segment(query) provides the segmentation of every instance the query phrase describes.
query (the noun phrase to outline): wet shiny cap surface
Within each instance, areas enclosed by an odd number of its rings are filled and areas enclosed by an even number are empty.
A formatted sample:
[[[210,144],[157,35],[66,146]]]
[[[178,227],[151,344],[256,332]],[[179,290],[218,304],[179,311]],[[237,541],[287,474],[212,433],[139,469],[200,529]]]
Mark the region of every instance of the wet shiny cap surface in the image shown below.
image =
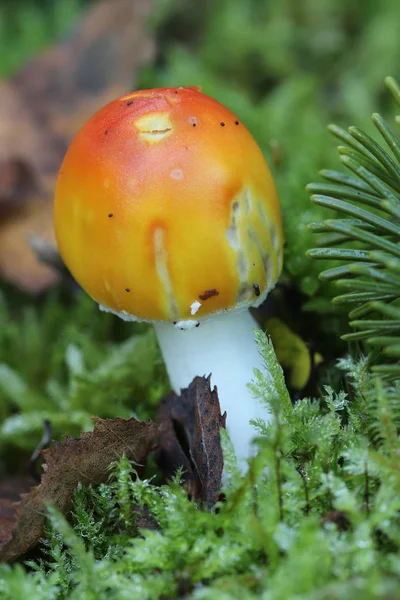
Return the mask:
[[[281,271],[283,235],[279,204],[271,174],[260,149],[239,118],[225,107],[196,88],[170,88],[138,91],[118,99],[104,107],[83,126],[70,145],[59,173],[55,198],[55,229],[61,255],[72,274],[89,295],[104,307],[127,317],[156,321],[200,320],[217,312],[259,304],[274,285]]]

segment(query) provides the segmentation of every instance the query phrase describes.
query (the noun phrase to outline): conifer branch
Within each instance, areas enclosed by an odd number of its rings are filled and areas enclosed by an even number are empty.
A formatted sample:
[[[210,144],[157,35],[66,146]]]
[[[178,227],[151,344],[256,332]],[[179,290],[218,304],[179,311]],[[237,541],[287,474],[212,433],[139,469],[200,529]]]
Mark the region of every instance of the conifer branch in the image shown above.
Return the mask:
[[[371,368],[383,377],[393,379],[400,375],[400,312],[399,302],[400,294],[400,141],[380,114],[374,114],[371,119],[383,140],[381,144],[356,127],[351,127],[346,131],[335,125],[329,125],[328,130],[344,144],[338,147],[341,162],[352,174],[324,169],[321,174],[329,183],[310,183],[307,188],[314,203],[342,214],[346,218],[334,218],[308,225],[310,230],[320,234],[318,247],[308,251],[308,255],[315,259],[342,261],[346,263],[324,271],[320,275],[320,280],[331,281],[344,292],[333,299],[334,304],[351,304],[352,308],[349,314],[350,325],[355,331],[342,336],[344,340],[353,341],[365,340],[371,347],[380,348],[379,363]],[[400,106],[400,85],[389,76],[385,82]]]

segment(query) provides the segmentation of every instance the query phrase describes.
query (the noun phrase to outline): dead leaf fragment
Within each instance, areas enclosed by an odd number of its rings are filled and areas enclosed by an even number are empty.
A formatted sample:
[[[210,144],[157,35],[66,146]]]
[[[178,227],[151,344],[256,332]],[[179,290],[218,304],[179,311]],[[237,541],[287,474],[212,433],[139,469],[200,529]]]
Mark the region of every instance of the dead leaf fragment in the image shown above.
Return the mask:
[[[11,477],[4,480],[0,481],[0,548],[9,540],[12,534],[12,531],[16,523],[17,517],[15,507],[15,503],[19,498],[22,493],[27,493],[34,482],[32,478],[18,477]]]
[[[50,202],[45,197],[32,195],[20,208],[16,210],[6,219],[0,223],[0,272],[6,280],[13,283],[23,290],[28,291],[33,294],[39,293],[59,280],[60,276],[58,272],[39,262],[31,248],[29,242],[30,237],[34,234],[45,239],[52,245],[56,245],[52,220],[52,210]]]
[[[345,512],[337,510],[332,510],[332,511],[321,516],[320,521],[321,525],[325,526],[331,523],[334,523],[339,531],[346,531],[350,528],[351,524],[349,517]]]
[[[0,219],[22,205],[26,199],[37,187],[36,175],[30,165],[23,161],[16,159],[0,162]]]
[[[84,16],[66,38],[32,61],[14,78],[13,84],[23,98],[29,98],[28,106],[32,109],[34,120],[37,124],[47,124],[60,139],[68,141],[91,115],[105,104],[133,88],[139,67],[153,58],[155,47],[146,25],[151,8],[150,0],[104,0],[95,4]],[[54,160],[47,165],[50,175],[59,167],[58,163]],[[41,170],[46,168],[41,162]]]
[[[140,465],[144,462],[156,444],[159,426],[151,422],[139,422],[132,418],[128,420],[95,418],[95,426],[93,432],[82,433],[79,439],[67,437],[64,443],[57,442],[50,448],[42,452],[45,459],[44,473],[40,484],[21,497],[21,501],[15,505],[17,522],[12,532],[11,538],[3,540],[3,547],[0,546],[0,561],[11,562],[35,546],[43,534],[47,502],[55,505],[64,515],[68,515],[72,504],[74,492],[79,482],[85,485],[102,483],[108,476],[108,468],[113,461],[117,460],[124,454],[130,460]]]
[[[51,448],[41,451],[45,461],[40,485],[34,487],[27,493],[21,496],[20,502],[13,504],[14,497],[2,497],[0,487],[0,561],[11,562],[37,545],[43,534],[47,503],[54,504],[66,517],[71,510],[75,489],[79,483],[96,485],[106,480],[110,464],[124,455],[138,466],[144,463],[151,452],[157,449],[157,461],[167,476],[172,476],[180,466],[184,466],[186,487],[192,496],[209,509],[218,499],[223,468],[223,459],[220,441],[220,429],[225,426],[226,413],[221,415],[217,390],[210,387],[210,378],[196,377],[187,389],[182,390],[181,395],[171,394],[162,403],[158,417],[159,424],[151,422],[140,422],[133,419],[103,419],[96,417],[94,431],[82,433],[79,439],[67,437],[64,443],[54,442]],[[137,515],[137,526],[155,528],[157,524],[144,512]]]
[[[33,60],[11,81],[0,84],[0,273],[6,280],[31,293],[39,293],[59,280],[59,274],[48,265],[41,264],[30,248],[29,237],[37,235],[55,247],[52,207],[56,176],[69,143],[81,125],[104,104],[133,89],[138,69],[153,57],[154,43],[145,25],[151,6],[150,0],[103,0],[93,5],[66,38]]]
[[[162,424],[161,435],[156,455],[157,462],[167,477],[172,476],[179,467],[183,467],[185,484],[189,492],[206,506],[211,507],[217,500],[221,483],[223,467],[223,459],[220,438],[220,429],[225,426],[226,413],[221,415],[217,391],[215,387],[211,391],[210,382],[210,377],[196,377],[187,389],[182,390],[180,397],[174,393],[166,397],[161,404],[158,415],[157,421]]]
[[[29,239],[29,243],[32,250],[38,261],[42,264],[51,266],[59,275],[61,280],[69,284],[78,287],[78,285],[73,278],[62,259],[57,247],[45,239],[37,235],[31,235]]]

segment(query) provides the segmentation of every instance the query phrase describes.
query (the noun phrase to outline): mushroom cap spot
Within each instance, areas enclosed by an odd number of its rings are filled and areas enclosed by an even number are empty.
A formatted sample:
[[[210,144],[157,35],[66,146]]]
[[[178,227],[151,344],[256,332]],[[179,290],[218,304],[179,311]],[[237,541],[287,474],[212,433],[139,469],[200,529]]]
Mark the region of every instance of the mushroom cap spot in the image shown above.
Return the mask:
[[[68,149],[57,182],[54,207],[56,236],[61,254],[67,266],[78,282],[98,303],[112,312],[138,319],[158,321],[193,321],[191,312],[194,300],[209,290],[216,290],[201,307],[201,320],[219,312],[243,308],[260,303],[274,285],[281,271],[283,235],[279,203],[271,174],[260,149],[245,126],[225,128],[222,135],[220,123],[235,123],[236,116],[215,100],[193,88],[165,88],[133,92],[104,106],[81,128]],[[260,286],[260,296],[255,298],[253,282]],[[199,126],[193,129],[190,120],[195,114]],[[134,293],[126,294],[127,281]],[[112,130],[112,135],[104,136],[105,129]],[[127,110],[127,100],[132,102]]]
[[[170,176],[174,179],[178,180],[183,179],[183,173],[181,169],[174,169],[170,172]]]
[[[202,305],[199,301],[195,300],[190,306],[191,311],[191,315],[195,315],[198,311],[199,309]]]
[[[168,113],[149,113],[138,119],[133,123],[139,132],[139,138],[144,141],[150,144],[158,143],[173,133],[173,129],[172,124]]]

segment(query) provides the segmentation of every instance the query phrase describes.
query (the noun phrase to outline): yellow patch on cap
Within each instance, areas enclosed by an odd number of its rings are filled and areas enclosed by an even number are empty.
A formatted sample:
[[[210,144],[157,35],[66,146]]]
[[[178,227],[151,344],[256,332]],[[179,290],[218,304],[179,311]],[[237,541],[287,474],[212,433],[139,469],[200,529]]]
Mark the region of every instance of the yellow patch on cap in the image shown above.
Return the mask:
[[[171,122],[169,113],[149,113],[138,119],[133,123],[139,132],[139,137],[141,140],[151,144],[157,143],[163,140],[173,132],[173,127]]]

